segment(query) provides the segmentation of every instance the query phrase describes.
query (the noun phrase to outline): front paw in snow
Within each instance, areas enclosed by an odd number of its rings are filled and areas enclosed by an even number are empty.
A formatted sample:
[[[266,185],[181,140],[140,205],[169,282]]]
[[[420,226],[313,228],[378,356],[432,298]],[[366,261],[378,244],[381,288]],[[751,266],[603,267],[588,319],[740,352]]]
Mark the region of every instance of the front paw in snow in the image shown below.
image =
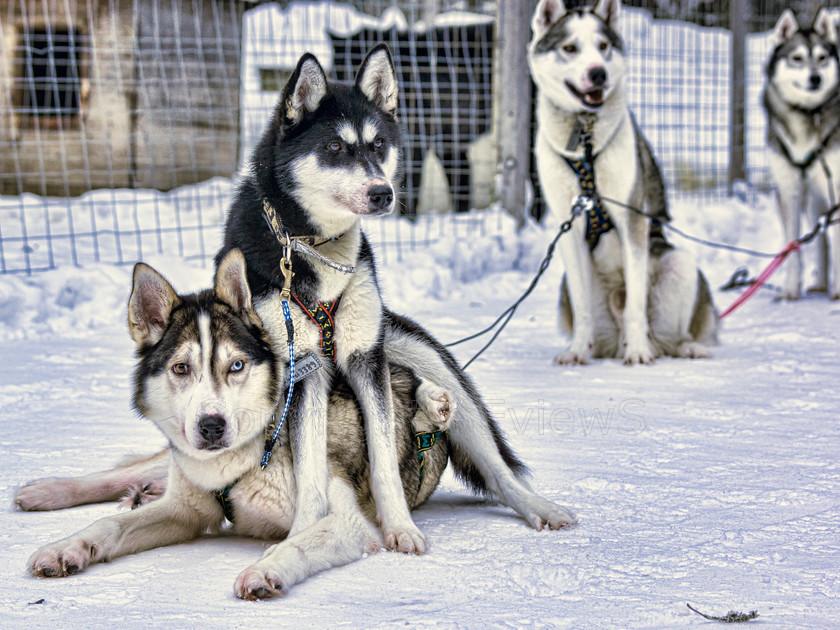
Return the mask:
[[[37,577],[64,577],[84,571],[91,564],[92,554],[92,546],[81,538],[71,538],[63,541],[42,547],[31,556],[28,562],[28,569],[31,574]]]
[[[427,539],[417,527],[412,523],[395,526],[388,526],[384,525],[381,527],[385,547],[390,550],[419,555],[425,552],[429,546]]]

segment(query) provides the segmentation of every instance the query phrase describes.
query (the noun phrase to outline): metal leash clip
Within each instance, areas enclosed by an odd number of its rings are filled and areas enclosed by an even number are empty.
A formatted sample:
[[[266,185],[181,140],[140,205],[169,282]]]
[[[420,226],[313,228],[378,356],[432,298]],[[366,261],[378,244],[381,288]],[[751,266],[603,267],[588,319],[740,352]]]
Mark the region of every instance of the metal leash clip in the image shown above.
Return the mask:
[[[595,203],[593,198],[585,194],[581,194],[574,201],[571,208],[571,213],[573,217],[577,217],[592,211],[595,207]]]

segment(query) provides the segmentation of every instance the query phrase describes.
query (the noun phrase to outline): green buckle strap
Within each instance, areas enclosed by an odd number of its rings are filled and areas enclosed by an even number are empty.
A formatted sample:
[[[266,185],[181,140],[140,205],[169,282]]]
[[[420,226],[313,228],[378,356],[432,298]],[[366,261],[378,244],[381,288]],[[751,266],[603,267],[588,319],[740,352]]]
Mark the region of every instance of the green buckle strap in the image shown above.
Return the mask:
[[[442,429],[434,432],[417,432],[415,435],[418,451],[418,455],[420,466],[420,480],[422,481],[424,475],[425,463],[424,456],[425,452],[432,448],[441,438],[445,433]]]

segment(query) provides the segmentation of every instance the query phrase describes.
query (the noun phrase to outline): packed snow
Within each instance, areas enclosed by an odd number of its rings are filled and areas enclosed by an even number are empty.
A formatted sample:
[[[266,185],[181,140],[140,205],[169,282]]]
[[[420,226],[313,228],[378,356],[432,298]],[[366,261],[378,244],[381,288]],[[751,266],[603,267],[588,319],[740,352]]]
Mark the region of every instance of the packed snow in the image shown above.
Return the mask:
[[[516,450],[532,468],[537,491],[577,512],[581,524],[569,531],[535,532],[506,507],[473,497],[448,472],[434,496],[414,516],[433,546],[420,558],[383,552],[294,586],[282,600],[253,603],[236,600],[231,589],[237,573],[260,556],[267,542],[241,539],[206,539],[122,558],[66,579],[36,579],[26,574],[26,560],[34,550],[118,509],[112,503],[49,513],[22,513],[10,507],[15,488],[34,477],[79,475],[110,466],[128,453],[151,453],[164,442],[153,427],[129,410],[132,345],[124,324],[131,269],[106,265],[64,268],[27,277],[0,277],[0,402],[2,489],[8,505],[2,516],[3,627],[203,627],[423,626],[468,627],[477,625],[576,628],[669,628],[710,623],[685,608],[688,601],[708,614],[758,610],[762,628],[827,628],[840,616],[840,507],[838,499],[840,437],[836,417],[840,303],[813,296],[796,303],[776,302],[773,290],[764,290],[724,322],[720,345],[707,360],[659,359],[654,365],[628,368],[616,360],[602,360],[585,367],[557,367],[551,359],[565,344],[557,330],[555,305],[562,264],[558,258],[499,339],[469,370]],[[429,243],[381,264],[386,300],[392,307],[417,319],[446,343],[486,326],[527,286],[555,229],[532,225],[517,234],[505,213],[495,210],[466,216],[460,237],[438,235],[431,216],[413,225],[404,220],[371,221],[366,228],[377,243],[406,235]],[[782,246],[773,205],[765,196],[713,205],[682,201],[674,206],[675,224],[693,235],[770,252]],[[714,287],[722,285],[736,266],[747,264],[754,275],[767,261],[682,243],[696,252]],[[184,292],[208,285],[212,270],[176,257],[152,256],[147,259]],[[481,344],[473,342],[454,349],[465,362]],[[727,306],[734,294],[716,292],[717,307]]]

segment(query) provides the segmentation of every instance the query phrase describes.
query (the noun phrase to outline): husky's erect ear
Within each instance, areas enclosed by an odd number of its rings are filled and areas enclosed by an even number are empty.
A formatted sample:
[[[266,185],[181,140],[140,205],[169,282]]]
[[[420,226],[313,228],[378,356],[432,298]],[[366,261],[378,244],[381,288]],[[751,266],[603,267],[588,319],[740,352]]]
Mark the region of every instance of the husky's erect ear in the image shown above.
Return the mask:
[[[620,0],[600,0],[593,10],[595,14],[603,19],[613,31],[618,31],[620,13],[621,11],[621,5]]]
[[[393,62],[387,45],[379,44],[370,51],[362,63],[356,77],[355,82],[356,87],[370,100],[386,113],[395,116],[398,103],[398,82]]]
[[[284,89],[282,98],[283,112],[288,122],[294,125],[301,121],[305,113],[315,111],[327,93],[328,87],[326,74],[317,59],[311,53],[307,53],[302,56]]]
[[[838,40],[837,27],[828,9],[822,8],[818,13],[813,26],[813,31],[827,42],[836,45]]]
[[[536,37],[540,36],[562,17],[566,13],[566,9],[563,0],[540,0],[538,4],[532,20],[532,29]]]
[[[252,296],[247,279],[247,270],[244,256],[239,249],[231,249],[220,263],[216,272],[214,287],[217,297],[230,306],[245,320],[257,325],[261,325],[261,321],[254,310],[252,300]]]
[[[172,310],[180,303],[180,299],[166,279],[153,269],[144,263],[137,263],[134,268],[133,277],[133,286],[128,305],[128,324],[131,337],[140,348],[156,344],[161,338],[168,325]]]
[[[800,29],[796,18],[794,14],[790,9],[786,9],[780,17],[774,29],[772,40],[775,47],[787,41]]]

